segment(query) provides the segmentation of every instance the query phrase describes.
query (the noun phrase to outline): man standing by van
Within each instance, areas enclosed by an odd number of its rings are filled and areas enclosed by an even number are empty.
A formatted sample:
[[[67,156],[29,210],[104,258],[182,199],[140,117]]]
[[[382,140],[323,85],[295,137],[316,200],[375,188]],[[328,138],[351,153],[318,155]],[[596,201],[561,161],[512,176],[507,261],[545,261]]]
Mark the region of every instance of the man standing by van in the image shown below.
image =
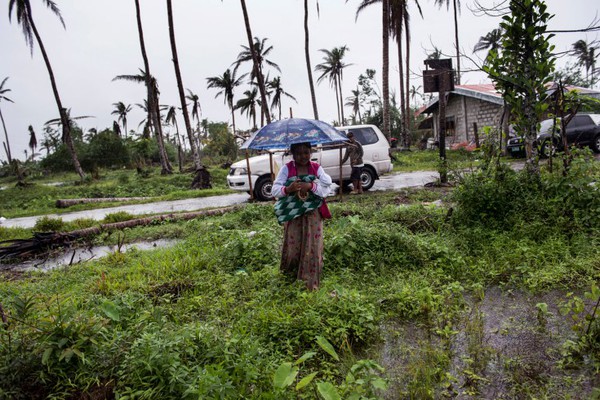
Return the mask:
[[[351,178],[353,186],[353,190],[350,194],[359,194],[363,192],[362,187],[361,175],[364,164],[363,161],[363,154],[364,154],[362,146],[355,138],[353,132],[348,131],[347,136],[350,142],[349,143],[342,161],[343,165],[349,158],[352,169],[351,172]]]

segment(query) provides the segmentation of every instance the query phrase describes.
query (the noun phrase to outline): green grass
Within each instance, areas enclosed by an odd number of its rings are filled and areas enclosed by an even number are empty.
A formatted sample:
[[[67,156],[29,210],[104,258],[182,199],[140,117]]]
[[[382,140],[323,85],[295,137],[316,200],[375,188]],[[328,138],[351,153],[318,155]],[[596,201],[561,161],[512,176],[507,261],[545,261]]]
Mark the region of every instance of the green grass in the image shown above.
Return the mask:
[[[210,196],[233,193],[226,185],[226,169],[216,167],[208,169],[211,174],[213,188],[206,190],[191,190],[190,186],[194,176],[190,173],[175,173],[171,175],[161,176],[159,169],[153,169],[149,177],[143,177],[137,174],[135,170],[101,171],[99,179],[82,182],[73,174],[62,174],[51,177],[26,179],[27,185],[22,187],[16,186],[14,181],[4,178],[2,185],[6,187],[0,191],[0,216],[8,218],[76,211],[95,208],[115,206],[115,203],[80,204],[66,209],[55,208],[56,200],[60,199],[81,198],[132,197],[151,197],[148,201],[171,200]],[[48,185],[48,183],[61,183],[58,185]]]
[[[600,278],[599,231],[578,231],[570,235],[549,227],[548,236],[530,240],[525,229],[498,231],[479,226],[464,226],[448,215],[448,209],[427,204],[438,197],[448,200],[448,192],[413,189],[397,193],[369,193],[329,204],[335,218],[325,223],[325,267],[321,290],[307,293],[301,283],[291,284],[278,271],[282,230],[272,214],[271,204],[251,204],[221,217],[208,217],[175,224],[163,223],[122,232],[127,239],[177,237],[182,241],[174,247],[149,251],[115,252],[102,259],[47,273],[29,272],[16,281],[0,280],[0,301],[10,324],[0,329],[0,398],[28,398],[34,395],[61,398],[112,392],[124,398],[275,398],[279,399],[316,398],[319,390],[335,390],[345,398],[357,393],[373,399],[384,396],[378,376],[389,381],[388,398],[437,398],[458,391],[474,397],[486,389],[486,368],[495,360],[505,361],[506,383],[504,394],[512,398],[524,395],[535,397],[578,396],[582,386],[566,384],[570,376],[555,370],[559,360],[533,370],[526,363],[492,351],[483,339],[482,313],[471,312],[472,298],[485,298],[488,287],[542,294],[555,290],[579,291]],[[275,387],[272,378],[305,354],[307,360],[297,364],[298,376],[290,386]],[[587,394],[595,373],[574,358]],[[313,382],[296,392],[296,383],[316,372]],[[466,334],[464,355],[452,350],[461,343],[458,332]],[[379,372],[376,362],[387,367],[387,373]],[[536,385],[522,386],[523,376]]]

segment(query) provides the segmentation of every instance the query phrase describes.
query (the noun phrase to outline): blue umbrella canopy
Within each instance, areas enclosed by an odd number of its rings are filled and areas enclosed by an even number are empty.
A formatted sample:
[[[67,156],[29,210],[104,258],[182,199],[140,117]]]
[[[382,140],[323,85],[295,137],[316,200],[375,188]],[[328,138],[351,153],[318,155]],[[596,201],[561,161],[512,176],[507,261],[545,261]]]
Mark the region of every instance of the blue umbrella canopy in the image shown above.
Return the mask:
[[[316,120],[296,118],[290,118],[273,122],[263,127],[250,136],[242,145],[240,149],[254,149],[259,150],[284,149],[295,143],[309,142],[313,145],[322,144],[330,144],[346,142],[348,140],[346,136],[332,126],[324,122]]]

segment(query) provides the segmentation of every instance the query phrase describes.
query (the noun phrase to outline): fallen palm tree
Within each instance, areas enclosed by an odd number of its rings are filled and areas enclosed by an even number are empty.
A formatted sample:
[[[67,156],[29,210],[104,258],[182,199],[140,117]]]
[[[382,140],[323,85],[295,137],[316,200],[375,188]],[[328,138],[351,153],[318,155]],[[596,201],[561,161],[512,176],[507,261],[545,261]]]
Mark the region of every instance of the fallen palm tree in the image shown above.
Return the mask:
[[[149,197],[111,197],[109,198],[89,198],[67,199],[58,199],[55,204],[57,208],[67,208],[79,204],[95,203],[112,202],[142,201],[150,199]]]
[[[84,238],[97,235],[101,233],[110,232],[138,226],[148,225],[152,223],[163,221],[183,221],[205,216],[212,216],[221,215],[240,209],[240,205],[217,209],[197,211],[197,212],[163,214],[113,223],[101,224],[97,226],[65,232],[34,232],[32,238],[28,239],[13,239],[0,242],[0,260],[15,258],[23,258],[38,254],[45,251],[62,247],[67,247]]]

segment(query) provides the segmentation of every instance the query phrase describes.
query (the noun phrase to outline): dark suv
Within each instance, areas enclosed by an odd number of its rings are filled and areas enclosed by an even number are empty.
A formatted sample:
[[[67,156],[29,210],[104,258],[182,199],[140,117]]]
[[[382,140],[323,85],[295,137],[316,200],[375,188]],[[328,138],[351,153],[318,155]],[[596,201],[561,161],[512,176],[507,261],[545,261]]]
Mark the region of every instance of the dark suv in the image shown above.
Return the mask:
[[[595,153],[600,153],[600,114],[577,114],[571,120],[566,128],[566,138],[568,146],[590,146]],[[539,153],[541,158],[546,158],[556,150],[563,150],[563,142],[560,130],[560,120],[556,119],[556,126],[553,127],[554,121],[552,119],[542,121],[540,131],[534,144]],[[509,140],[507,148],[510,154],[516,155],[524,150],[524,140],[521,138],[514,138]],[[554,134],[551,132],[555,129]]]

